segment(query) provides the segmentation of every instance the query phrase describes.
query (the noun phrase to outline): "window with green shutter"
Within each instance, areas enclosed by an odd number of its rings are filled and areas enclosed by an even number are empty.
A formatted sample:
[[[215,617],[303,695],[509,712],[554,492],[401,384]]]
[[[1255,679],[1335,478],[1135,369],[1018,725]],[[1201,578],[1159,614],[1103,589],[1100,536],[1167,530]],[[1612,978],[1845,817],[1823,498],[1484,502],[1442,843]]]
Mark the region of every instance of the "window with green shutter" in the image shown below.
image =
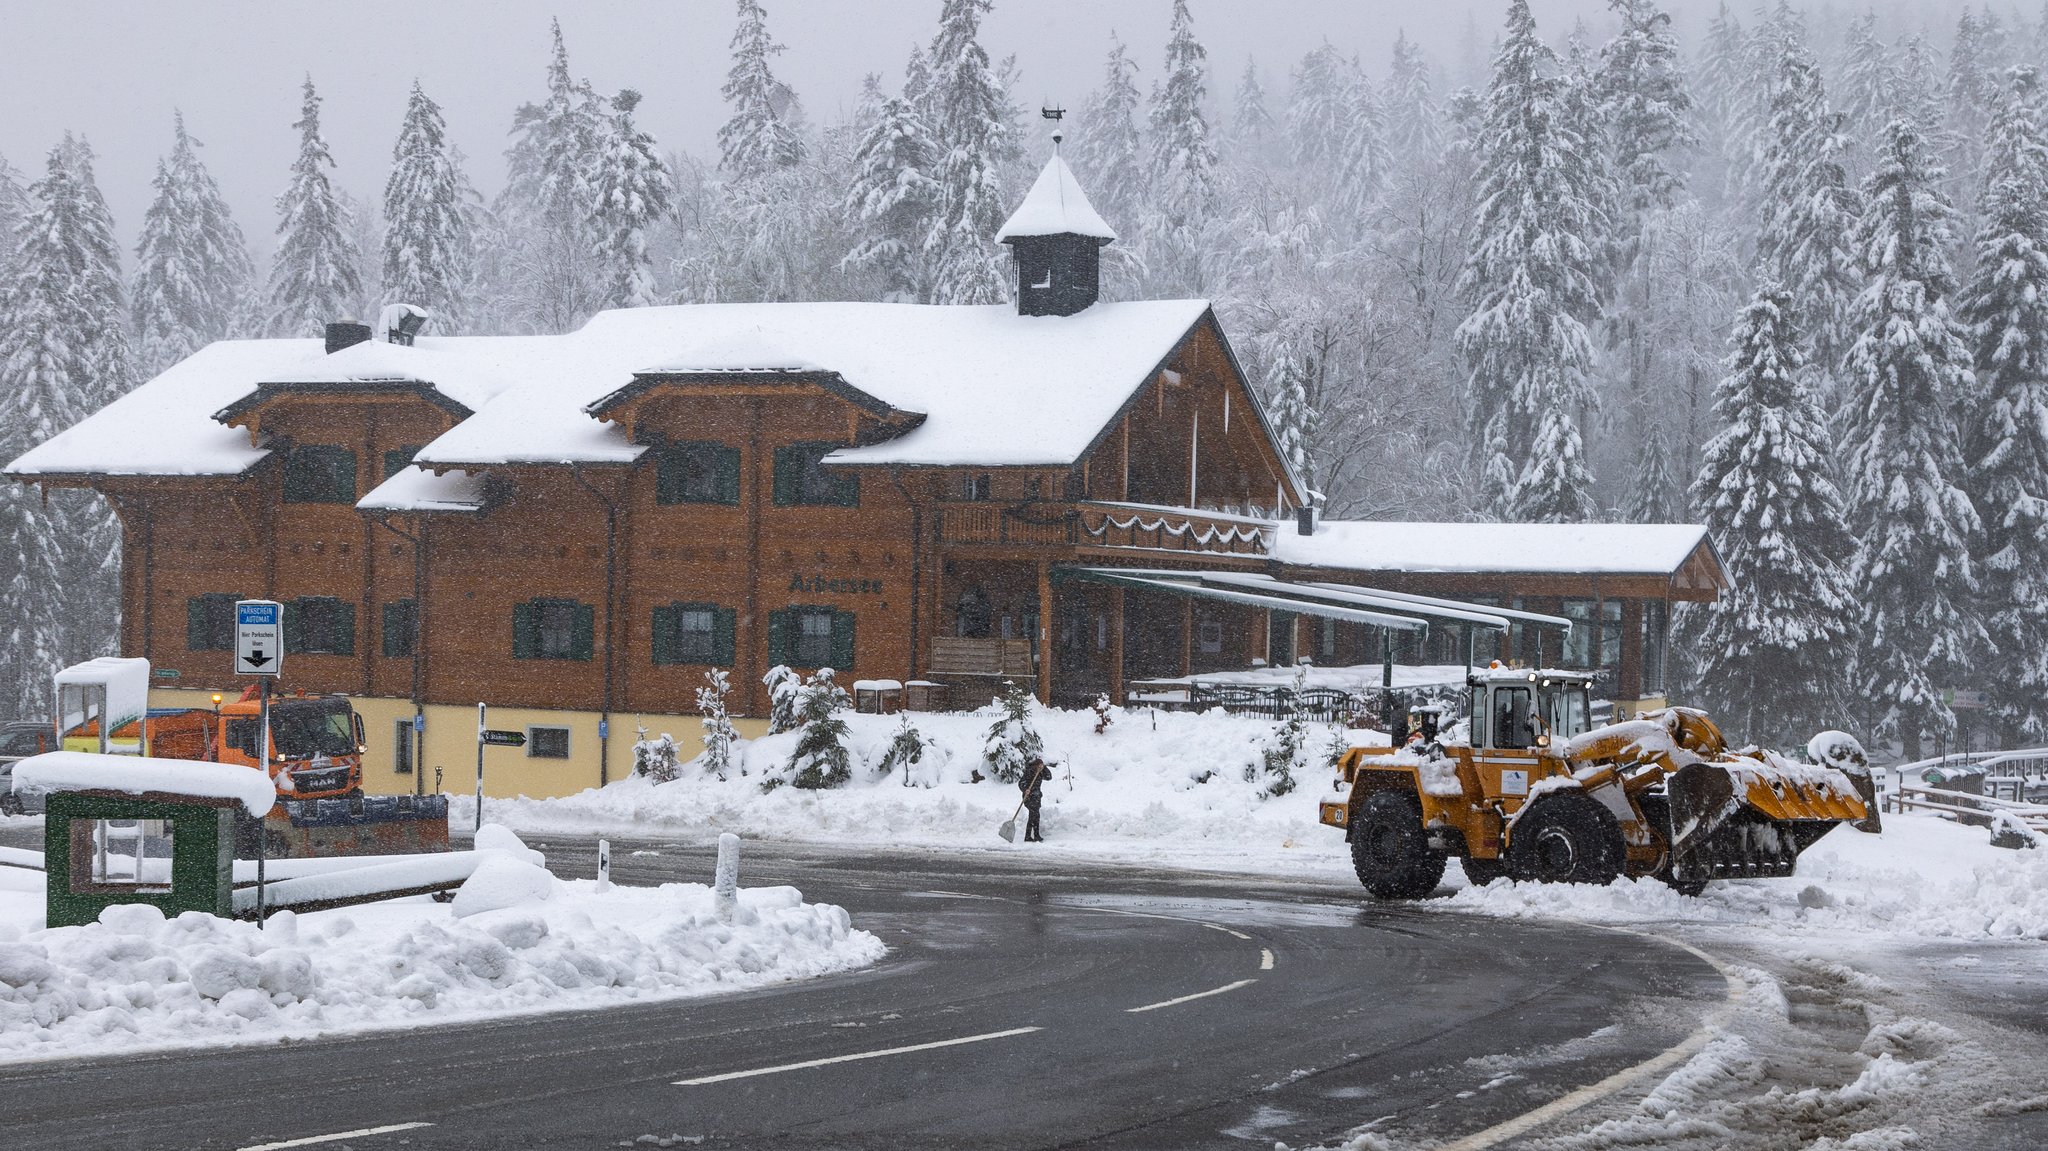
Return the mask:
[[[417,614],[415,601],[409,598],[385,603],[382,609],[382,651],[384,656],[394,658],[410,657],[414,654],[417,640]]]
[[[513,658],[590,661],[594,654],[594,607],[572,599],[539,598],[513,605]]]
[[[410,464],[422,449],[422,445],[404,445],[383,453],[383,467],[382,478],[387,480]]]
[[[353,655],[355,647],[355,605],[336,597],[308,596],[284,602],[284,639],[287,653]]]
[[[235,593],[208,593],[188,598],[188,650],[195,651],[229,650],[233,648],[235,635],[235,603],[243,597]]]
[[[820,606],[799,606],[770,614],[770,663],[805,668],[831,667],[838,672],[852,670],[855,650],[855,613]]]
[[[356,486],[356,456],[350,448],[327,445],[305,445],[292,448],[287,452],[284,467],[283,500],[289,503],[354,503],[358,497]]]
[[[708,603],[676,603],[656,607],[653,611],[651,646],[656,665],[680,664],[730,666],[734,660],[735,610]]]
[[[845,445],[826,442],[799,442],[774,449],[774,503],[783,506],[858,506],[859,485],[857,477],[826,468],[822,463],[824,457]]]
[[[712,504],[737,505],[739,501],[740,452],[719,442],[691,441],[669,444],[656,452],[657,475],[656,488],[657,503],[666,505],[687,504]]]

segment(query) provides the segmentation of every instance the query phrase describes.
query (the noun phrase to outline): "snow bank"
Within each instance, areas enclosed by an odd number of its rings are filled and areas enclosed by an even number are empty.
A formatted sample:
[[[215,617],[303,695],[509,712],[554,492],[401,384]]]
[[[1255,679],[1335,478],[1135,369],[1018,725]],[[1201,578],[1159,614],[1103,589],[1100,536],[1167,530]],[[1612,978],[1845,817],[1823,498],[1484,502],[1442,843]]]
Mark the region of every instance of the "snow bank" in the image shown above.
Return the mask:
[[[2048,939],[2048,851],[1994,848],[1986,829],[1960,826],[1930,815],[1885,815],[1883,834],[1871,835],[1841,825],[1802,855],[1792,878],[1713,882],[1700,897],[1687,899],[1656,880],[1623,880],[1602,888],[1498,881],[1483,888],[1467,888],[1432,906],[1509,917],[1565,917],[1612,924],[1670,923],[1729,924],[1967,939]]]
[[[95,924],[41,930],[41,875],[0,868],[0,1061],[234,1042],[265,1041],[492,1016],[704,995],[819,975],[875,962],[885,950],[876,937],[854,929],[840,907],[805,903],[792,887],[742,889],[736,923],[720,922],[709,886],[693,883],[596,891],[593,881],[560,881],[514,855],[493,853],[486,866],[545,880],[548,899],[520,897],[518,878],[492,880],[496,908],[455,906],[418,899],[301,915],[279,912],[263,927],[189,911],[169,921],[153,906],[110,907]]]
[[[910,720],[929,742],[921,761],[905,771],[876,772],[901,724],[899,716],[845,714],[856,771],[853,783],[833,791],[763,790],[764,781],[783,778],[797,737],[792,732],[743,743],[737,751],[746,771],[719,781],[693,762],[673,783],[658,785],[641,776],[554,800],[486,800],[489,817],[521,830],[559,834],[712,836],[723,830],[766,839],[1002,850],[1046,850],[1193,866],[1350,875],[1342,833],[1316,824],[1316,799],[1329,791],[1334,774],[1323,766],[1341,729],[1313,724],[1294,793],[1268,797],[1269,777],[1245,778],[1277,725],[1224,713],[1116,712],[1107,733],[1096,734],[1094,712],[1034,709],[1033,718],[1055,770],[1043,793],[1046,845],[1010,845],[997,838],[997,826],[1014,814],[1021,796],[1018,786],[987,778],[980,751],[996,713],[911,715]],[[465,797],[452,797],[457,826],[468,818]]]

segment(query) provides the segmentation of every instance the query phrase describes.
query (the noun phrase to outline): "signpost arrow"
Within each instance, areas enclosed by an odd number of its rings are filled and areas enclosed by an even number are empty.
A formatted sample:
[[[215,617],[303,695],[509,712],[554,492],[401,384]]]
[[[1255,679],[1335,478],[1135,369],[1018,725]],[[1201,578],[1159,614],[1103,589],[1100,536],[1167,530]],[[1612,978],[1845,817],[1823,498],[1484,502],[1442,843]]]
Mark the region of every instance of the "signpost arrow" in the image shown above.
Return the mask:
[[[488,746],[524,746],[528,740],[525,732],[502,730],[486,730],[481,733],[482,743]]]

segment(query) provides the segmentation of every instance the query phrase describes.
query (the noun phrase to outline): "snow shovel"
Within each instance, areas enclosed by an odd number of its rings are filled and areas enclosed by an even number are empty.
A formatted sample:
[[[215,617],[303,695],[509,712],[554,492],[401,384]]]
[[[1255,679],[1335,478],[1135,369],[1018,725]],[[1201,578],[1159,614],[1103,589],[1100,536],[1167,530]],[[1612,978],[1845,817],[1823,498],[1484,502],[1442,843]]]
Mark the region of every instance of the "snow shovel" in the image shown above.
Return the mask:
[[[1010,818],[1000,825],[998,832],[999,836],[1007,842],[1015,843],[1017,817],[1021,814],[1025,803],[1020,797],[1020,802],[1016,810]],[[1043,765],[1033,771],[1034,777],[1045,772],[1047,767]]]

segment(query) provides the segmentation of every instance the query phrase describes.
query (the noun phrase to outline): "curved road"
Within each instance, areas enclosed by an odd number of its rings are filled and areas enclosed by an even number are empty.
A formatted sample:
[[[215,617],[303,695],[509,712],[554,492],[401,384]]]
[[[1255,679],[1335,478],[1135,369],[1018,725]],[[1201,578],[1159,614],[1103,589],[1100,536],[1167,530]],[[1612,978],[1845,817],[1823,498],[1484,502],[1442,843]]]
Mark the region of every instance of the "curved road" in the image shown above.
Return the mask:
[[[601,1148],[628,1145],[806,1148],[1207,1148],[1315,1144],[1377,1120],[1405,1137],[1462,1138],[1641,1061],[1682,1040],[1723,993],[1720,975],[1688,952],[1637,937],[1565,926],[1493,921],[1365,902],[1356,887],[1088,866],[1009,853],[970,858],[748,844],[742,884],[794,883],[812,900],[838,903],[891,947],[882,964],[848,975],[738,995],[272,1046],[0,1067],[0,1127],[19,1148]],[[615,841],[615,881],[634,884],[709,877],[711,853],[701,847]],[[590,844],[555,840],[546,847],[559,874],[591,874]],[[318,1142],[295,1141],[409,1124],[417,1126]]]

